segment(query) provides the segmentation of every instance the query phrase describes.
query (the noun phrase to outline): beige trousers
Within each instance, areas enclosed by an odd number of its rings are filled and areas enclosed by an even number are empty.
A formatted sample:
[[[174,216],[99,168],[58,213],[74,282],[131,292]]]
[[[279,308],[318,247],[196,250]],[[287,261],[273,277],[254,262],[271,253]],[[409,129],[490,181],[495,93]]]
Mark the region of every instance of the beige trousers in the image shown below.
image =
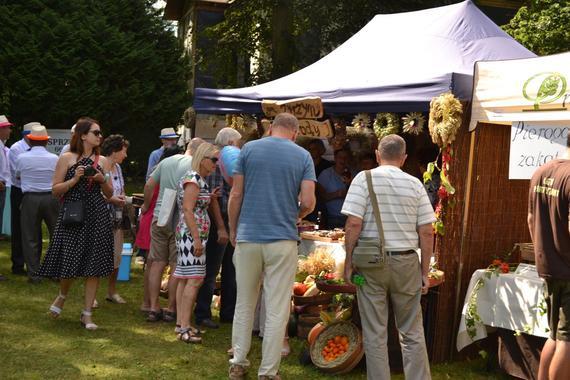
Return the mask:
[[[362,269],[358,270],[365,277],[365,284],[357,289],[358,304],[363,332],[363,340],[366,357],[367,371],[367,378],[373,380],[390,380],[390,373],[387,344],[388,332],[388,296],[391,300],[403,356],[404,372],[406,380],[427,380],[431,378],[424,334],[420,301],[421,295],[421,270],[418,256],[413,254],[407,255],[389,256],[384,267]]]
[[[266,318],[264,328],[264,337],[262,345],[262,359],[257,375],[273,376],[277,374],[281,359],[281,351],[286,328],[290,313],[290,307],[291,293],[297,265],[297,241],[284,240],[270,243],[237,243],[233,259],[236,270],[237,298],[232,331],[232,346],[234,350],[234,356],[229,363],[247,367],[250,363],[247,359],[251,344],[254,314],[258,298],[262,274],[266,312]]]

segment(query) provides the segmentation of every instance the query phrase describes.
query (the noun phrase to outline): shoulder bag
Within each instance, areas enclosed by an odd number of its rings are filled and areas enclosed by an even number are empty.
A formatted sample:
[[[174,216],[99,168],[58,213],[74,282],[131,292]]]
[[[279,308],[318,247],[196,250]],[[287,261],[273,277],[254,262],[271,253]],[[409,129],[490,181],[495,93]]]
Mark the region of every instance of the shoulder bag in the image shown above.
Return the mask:
[[[64,226],[72,227],[73,226],[79,226],[83,225],[85,217],[85,204],[84,199],[78,199],[80,200],[72,201],[63,204],[63,215],[62,222]],[[92,166],[96,168],[99,160],[99,156],[97,155]]]
[[[378,231],[378,239],[370,238],[359,238],[358,242],[353,251],[352,258],[352,264],[357,268],[379,268],[383,267],[386,260],[385,246],[385,242],[381,218],[376,195],[373,188],[372,182],[372,178],[370,170],[366,170],[365,173],[367,184],[369,194]]]

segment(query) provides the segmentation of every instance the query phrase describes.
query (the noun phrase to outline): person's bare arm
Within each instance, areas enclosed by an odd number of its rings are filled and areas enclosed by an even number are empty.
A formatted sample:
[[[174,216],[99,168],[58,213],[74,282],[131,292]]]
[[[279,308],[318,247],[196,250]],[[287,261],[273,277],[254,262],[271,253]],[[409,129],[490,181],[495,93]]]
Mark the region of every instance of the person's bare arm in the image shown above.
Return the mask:
[[[78,166],[75,172],[74,177],[66,181],[65,180],[65,176],[69,168],[76,159],[74,154],[70,153],[65,153],[58,159],[52,180],[52,192],[53,196],[58,198],[62,196],[66,193],[79,182],[81,178],[84,174],[84,166]]]
[[[533,232],[534,218],[533,214],[530,211],[527,216],[527,220],[531,241],[534,242]],[[570,228],[570,223],[569,225],[569,230]]]
[[[194,213],[194,209],[198,198],[200,189],[197,184],[191,182],[184,184],[183,205],[184,220],[193,239],[194,252],[192,253],[199,258],[203,254],[204,248],[200,238],[199,232]]]
[[[151,177],[149,177],[149,178],[145,184],[144,189],[144,201],[142,206],[141,207],[141,213],[144,214],[148,211],[151,202],[155,187],[158,183]]]
[[[303,180],[301,183],[301,190],[299,196],[300,205],[299,214],[299,218],[301,219],[312,212],[314,209],[316,204],[315,189],[315,182],[311,180]]]
[[[218,238],[217,242],[220,244],[226,244],[229,238],[222,215],[218,196],[212,196],[209,208],[210,213],[213,217],[217,228],[217,232]],[[218,193],[221,189],[219,188],[214,189],[214,193]]]
[[[244,180],[244,176],[236,173],[233,177],[233,185],[230,193],[228,207],[228,214],[230,233],[230,241],[232,245],[236,245],[237,230],[237,226],[243,200]]]
[[[351,284],[352,282],[352,275],[355,269],[352,263],[352,255],[357,242],[361,232],[363,224],[363,220],[360,218],[352,215],[348,215],[345,227],[345,255],[344,278],[345,282]]]
[[[426,294],[428,290],[428,281],[429,265],[431,257],[433,253],[433,228],[431,223],[426,224],[418,226],[418,232],[421,251],[421,262],[422,284],[422,294]]]

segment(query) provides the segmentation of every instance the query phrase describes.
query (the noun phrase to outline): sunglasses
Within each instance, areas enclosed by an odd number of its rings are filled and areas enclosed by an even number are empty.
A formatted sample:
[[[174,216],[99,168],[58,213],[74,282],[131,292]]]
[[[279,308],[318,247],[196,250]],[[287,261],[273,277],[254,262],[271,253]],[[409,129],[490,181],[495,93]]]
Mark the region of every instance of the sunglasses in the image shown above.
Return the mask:
[[[211,160],[215,165],[217,163],[219,159],[216,157],[205,157],[203,158]]]
[[[102,132],[99,130],[91,130],[87,133],[92,133],[93,135],[97,137],[101,137],[102,136]]]

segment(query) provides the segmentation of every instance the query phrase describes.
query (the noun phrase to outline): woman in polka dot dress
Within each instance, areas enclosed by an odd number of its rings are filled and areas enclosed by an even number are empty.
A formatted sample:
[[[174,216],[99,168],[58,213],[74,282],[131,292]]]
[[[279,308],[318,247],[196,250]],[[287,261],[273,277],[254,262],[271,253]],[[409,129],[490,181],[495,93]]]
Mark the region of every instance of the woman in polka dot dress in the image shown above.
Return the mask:
[[[215,171],[219,153],[216,147],[208,143],[202,143],[197,149],[192,158],[192,169],[181,178],[177,195],[178,206],[181,211],[176,229],[177,263],[173,276],[178,279],[177,294],[177,310],[178,338],[187,343],[201,343],[202,339],[197,329],[190,326],[191,315],[197,295],[206,273],[206,256],[204,252],[209,233],[210,221],[207,210],[211,207],[218,226],[223,222],[217,201],[211,202],[212,194],[205,180],[207,176]],[[214,189],[214,194],[218,190]]]
[[[108,172],[110,164],[104,157],[98,155],[102,136],[98,122],[89,118],[80,118],[76,124],[75,132],[72,138],[70,151],[60,156],[54,174],[52,191],[55,196],[62,197],[62,206],[70,202],[82,199],[85,207],[84,222],[78,226],[67,226],[62,223],[64,207],[61,207],[55,230],[45,257],[38,274],[45,277],[60,279],[60,292],[49,309],[51,315],[56,319],[60,315],[73,279],[80,277],[85,277],[85,304],[80,320],[85,329],[93,330],[97,328],[92,319],[91,311],[100,278],[109,276],[113,270],[113,234],[111,221],[104,195],[109,199],[113,194],[113,190]],[[95,167],[94,175],[90,174]]]

